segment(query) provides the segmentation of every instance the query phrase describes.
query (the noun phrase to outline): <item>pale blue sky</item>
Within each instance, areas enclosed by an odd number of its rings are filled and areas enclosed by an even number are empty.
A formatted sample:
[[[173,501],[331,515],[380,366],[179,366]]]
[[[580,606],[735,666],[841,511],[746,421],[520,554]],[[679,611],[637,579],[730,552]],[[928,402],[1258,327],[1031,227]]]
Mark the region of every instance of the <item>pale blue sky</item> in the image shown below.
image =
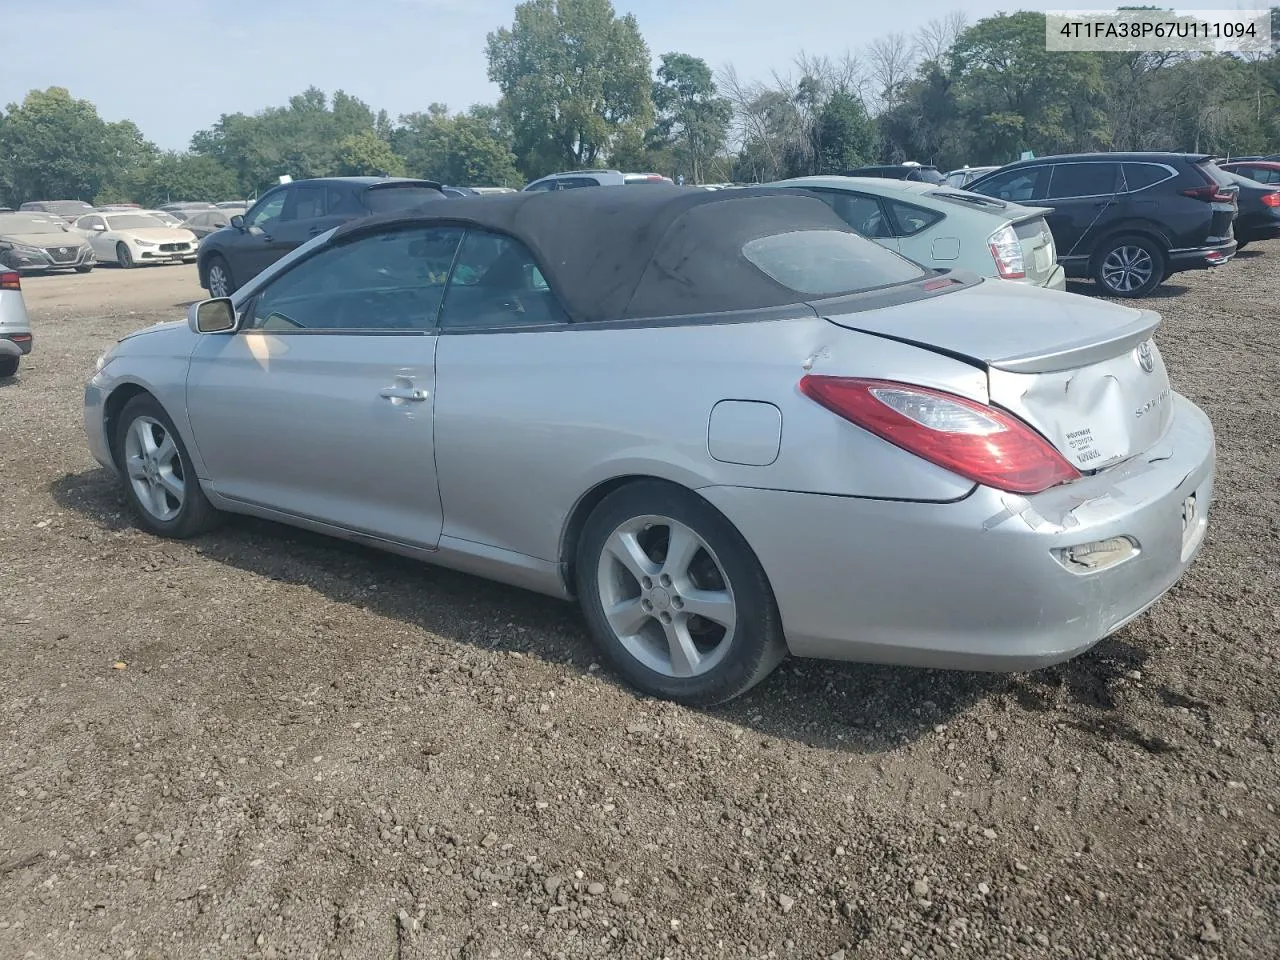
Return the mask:
[[[313,83],[327,92],[340,88],[395,116],[440,100],[456,110],[498,97],[486,74],[485,39],[489,31],[512,22],[515,3],[507,0],[171,0],[44,0],[5,4],[3,51],[0,55],[0,105],[20,100],[29,89],[60,85],[96,103],[105,120],[132,119],[161,147],[185,149],[192,133],[215,122],[221,113],[249,112],[280,103]],[[654,57],[674,49],[703,57],[716,71],[731,62],[745,79],[768,79],[771,70],[787,71],[797,53],[838,56],[893,31],[913,32],[928,20],[962,8],[971,22],[1004,9],[1103,9],[1110,4],[1049,0],[911,0],[905,3],[849,0],[613,0],[618,11],[634,13]],[[1261,0],[1191,0],[1178,10],[1263,8]]]

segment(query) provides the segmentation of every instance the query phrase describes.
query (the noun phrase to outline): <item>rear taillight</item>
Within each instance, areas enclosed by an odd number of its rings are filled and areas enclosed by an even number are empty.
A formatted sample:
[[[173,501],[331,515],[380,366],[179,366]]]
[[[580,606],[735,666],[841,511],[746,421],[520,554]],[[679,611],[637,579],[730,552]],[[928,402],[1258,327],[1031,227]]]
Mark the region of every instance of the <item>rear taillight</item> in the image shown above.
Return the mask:
[[[21,290],[20,276],[17,272],[11,271],[0,272],[0,290]]]
[[[1025,266],[1021,244],[1012,225],[1006,225],[989,237],[989,247],[1000,277],[1013,280],[1025,278]]]
[[[1267,206],[1275,208],[1280,206],[1280,192],[1265,194],[1260,198],[1262,203]]]
[[[1215,184],[1210,184],[1202,187],[1186,189],[1182,191],[1183,195],[1208,202],[1233,202],[1235,198],[1234,193]]]
[[[808,375],[802,378],[798,387],[806,396],[850,422],[911,453],[974,482],[1010,493],[1033,494],[1082,476],[1053,446],[1021,420],[1002,410],[938,390],[888,381]]]

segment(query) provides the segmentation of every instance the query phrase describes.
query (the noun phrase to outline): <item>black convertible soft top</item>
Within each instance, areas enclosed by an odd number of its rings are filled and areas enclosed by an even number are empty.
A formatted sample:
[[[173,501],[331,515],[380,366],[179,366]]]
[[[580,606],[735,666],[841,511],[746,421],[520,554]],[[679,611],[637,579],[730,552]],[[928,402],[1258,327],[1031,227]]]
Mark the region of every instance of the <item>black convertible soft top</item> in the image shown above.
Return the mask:
[[[828,205],[812,196],[776,188],[749,188],[721,191],[706,191],[655,184],[638,187],[603,187],[435,200],[416,209],[354,220],[338,228],[331,243],[396,225],[459,224],[506,233],[527,245],[571,321],[590,322],[717,313],[794,305],[803,310],[803,296],[770,278],[742,255],[743,244],[760,237],[800,230],[828,230],[857,235]]]

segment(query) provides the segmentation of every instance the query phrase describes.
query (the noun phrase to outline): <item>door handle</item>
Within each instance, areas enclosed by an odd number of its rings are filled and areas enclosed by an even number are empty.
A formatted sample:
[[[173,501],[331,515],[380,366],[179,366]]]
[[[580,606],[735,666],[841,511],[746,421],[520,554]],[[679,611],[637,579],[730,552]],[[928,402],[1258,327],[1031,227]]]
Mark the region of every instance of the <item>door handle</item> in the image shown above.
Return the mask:
[[[388,387],[381,390],[378,394],[382,399],[421,402],[428,399],[428,392],[420,389],[403,387]]]

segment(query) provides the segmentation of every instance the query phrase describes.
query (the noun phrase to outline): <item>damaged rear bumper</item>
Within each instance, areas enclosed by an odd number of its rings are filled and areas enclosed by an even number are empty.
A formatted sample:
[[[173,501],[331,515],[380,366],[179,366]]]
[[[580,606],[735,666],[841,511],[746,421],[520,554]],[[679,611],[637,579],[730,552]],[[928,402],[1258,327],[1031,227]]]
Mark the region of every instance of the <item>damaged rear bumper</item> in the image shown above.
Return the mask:
[[[1047,666],[1077,656],[1142,613],[1168,591],[1190,565],[1204,540],[1215,472],[1215,438],[1208,417],[1185,398],[1173,394],[1174,416],[1165,437],[1143,454],[1097,475],[1028,498],[979,487],[964,499],[950,503],[893,502],[719,486],[698,491],[735,523],[754,549],[773,586],[791,652],[800,656],[970,670],[1015,671]],[[1078,560],[1103,556],[1083,549],[1091,544],[1116,544],[1120,537],[1132,547],[1110,555],[1111,565],[1093,568]]]

